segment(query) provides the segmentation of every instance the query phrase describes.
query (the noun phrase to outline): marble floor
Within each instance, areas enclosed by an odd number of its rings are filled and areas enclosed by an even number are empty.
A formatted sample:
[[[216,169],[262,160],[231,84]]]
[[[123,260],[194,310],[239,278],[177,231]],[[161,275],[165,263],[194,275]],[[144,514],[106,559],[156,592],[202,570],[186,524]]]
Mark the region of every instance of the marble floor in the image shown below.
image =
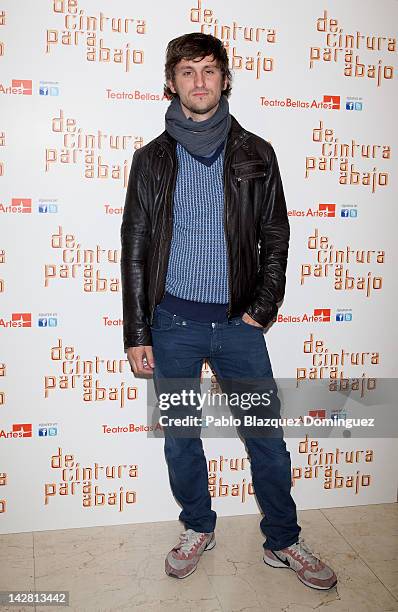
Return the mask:
[[[366,506],[300,511],[299,516],[303,537],[322,558],[334,568],[339,579],[338,586],[327,592],[314,591],[301,584],[292,570],[268,568],[262,561],[262,541],[256,515],[219,518],[217,528],[217,546],[204,554],[195,573],[183,580],[168,578],[164,572],[164,557],[178,537],[181,527],[179,521],[145,524],[87,528],[4,535],[0,536],[0,590],[70,590],[70,610],[83,611],[133,610],[139,612],[261,612],[303,612],[313,610],[344,612],[373,612],[398,610],[398,504],[379,504]],[[39,606],[38,610],[61,611],[63,607]],[[31,610],[35,608],[14,606],[0,610]]]

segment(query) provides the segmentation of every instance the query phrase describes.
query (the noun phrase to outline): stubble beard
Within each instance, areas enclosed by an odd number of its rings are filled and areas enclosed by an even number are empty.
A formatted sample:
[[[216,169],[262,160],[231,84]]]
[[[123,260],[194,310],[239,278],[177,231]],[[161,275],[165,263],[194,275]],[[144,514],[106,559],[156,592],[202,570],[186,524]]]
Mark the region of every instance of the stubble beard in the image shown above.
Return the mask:
[[[221,100],[217,100],[210,103],[204,107],[195,104],[190,101],[187,101],[187,103],[182,101],[182,102],[187,109],[191,112],[196,114],[197,115],[202,115],[206,114],[210,112],[216,107],[217,107],[220,101]]]

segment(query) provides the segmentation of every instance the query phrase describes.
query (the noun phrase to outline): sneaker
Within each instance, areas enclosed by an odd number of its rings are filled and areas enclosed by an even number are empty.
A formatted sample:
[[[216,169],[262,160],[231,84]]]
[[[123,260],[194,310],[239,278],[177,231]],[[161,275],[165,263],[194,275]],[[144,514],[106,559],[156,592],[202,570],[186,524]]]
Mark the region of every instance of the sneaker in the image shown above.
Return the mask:
[[[266,564],[275,567],[287,567],[295,571],[299,580],[309,587],[316,589],[326,590],[335,586],[337,582],[337,578],[333,570],[314,555],[308,547],[302,540],[292,545],[279,551],[265,550],[263,559]]]
[[[165,561],[165,572],[170,576],[178,578],[185,578],[195,571],[200,558],[202,554],[205,550],[211,550],[216,544],[215,536],[214,532],[208,533],[196,532],[189,528],[180,535],[180,542],[169,552]]]

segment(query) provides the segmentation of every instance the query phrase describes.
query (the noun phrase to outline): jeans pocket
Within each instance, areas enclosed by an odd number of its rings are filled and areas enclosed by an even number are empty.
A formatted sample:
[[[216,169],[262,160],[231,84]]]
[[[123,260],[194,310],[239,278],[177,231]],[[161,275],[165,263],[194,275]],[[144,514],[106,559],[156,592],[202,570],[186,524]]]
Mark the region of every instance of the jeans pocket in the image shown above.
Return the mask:
[[[174,320],[174,316],[167,311],[155,308],[151,329],[153,331],[167,331],[173,328]]]
[[[240,320],[243,325],[243,326],[248,327],[253,329],[258,330],[262,332],[264,331],[264,327],[260,327],[256,325],[255,325],[245,322],[241,317]]]

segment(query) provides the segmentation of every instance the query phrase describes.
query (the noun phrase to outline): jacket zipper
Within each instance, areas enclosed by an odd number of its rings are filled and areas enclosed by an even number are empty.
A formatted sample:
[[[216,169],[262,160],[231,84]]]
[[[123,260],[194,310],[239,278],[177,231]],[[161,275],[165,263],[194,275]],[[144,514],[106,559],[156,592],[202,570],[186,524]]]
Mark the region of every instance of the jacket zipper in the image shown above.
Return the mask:
[[[227,161],[236,147],[235,147],[239,142],[239,141],[243,142],[247,133],[243,133],[242,135],[233,142],[227,156],[225,154],[224,165],[223,179],[224,185],[224,231],[227,247],[228,256],[227,260],[228,274],[229,298],[227,312],[227,318],[230,318],[231,312],[232,286],[231,276],[230,255],[230,243],[228,234],[227,230],[228,206],[228,200],[226,180],[226,171]]]
[[[258,178],[266,176],[266,172],[256,172],[244,176],[242,177],[237,177],[236,181],[240,182],[250,178]]]
[[[155,302],[156,296],[156,292],[159,276],[160,262],[160,258],[159,256],[155,282],[154,287],[155,293],[151,310],[150,321],[150,325],[152,325],[154,312],[156,306]],[[178,169],[176,164],[174,174],[172,178],[172,188],[168,192],[168,196],[174,193],[175,186]],[[164,235],[164,217],[165,211],[168,212],[168,208],[167,206],[168,202],[166,199],[162,222],[160,241],[162,243]],[[162,150],[166,152],[169,157],[172,164],[173,164],[173,159],[169,151],[162,147]],[[165,290],[164,289],[161,300],[165,294]],[[160,253],[160,244],[159,246],[159,255]],[[170,250],[170,244],[169,246],[169,252]]]

